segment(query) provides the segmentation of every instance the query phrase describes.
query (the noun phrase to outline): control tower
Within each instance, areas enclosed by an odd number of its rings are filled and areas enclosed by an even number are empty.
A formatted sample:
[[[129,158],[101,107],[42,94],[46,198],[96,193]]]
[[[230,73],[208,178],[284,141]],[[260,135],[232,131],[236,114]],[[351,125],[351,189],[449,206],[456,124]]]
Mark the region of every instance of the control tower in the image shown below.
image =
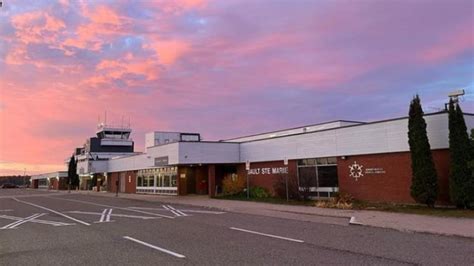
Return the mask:
[[[96,136],[88,138],[83,146],[76,149],[75,155],[77,162],[77,172],[80,177],[80,185],[81,189],[90,189],[91,185],[95,187],[95,184],[102,185],[106,182],[107,178],[106,174],[107,170],[107,161],[111,158],[131,155],[135,154],[134,149],[134,142],[130,136],[132,131],[129,126],[119,126],[102,123],[98,123],[96,131]]]

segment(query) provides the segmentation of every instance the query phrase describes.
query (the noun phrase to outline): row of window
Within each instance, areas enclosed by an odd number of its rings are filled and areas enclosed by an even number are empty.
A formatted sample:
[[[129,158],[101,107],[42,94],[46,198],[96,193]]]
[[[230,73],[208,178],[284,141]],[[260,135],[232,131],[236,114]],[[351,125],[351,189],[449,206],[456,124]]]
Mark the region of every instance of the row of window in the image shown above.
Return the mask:
[[[177,185],[177,175],[175,174],[157,174],[159,175],[147,176],[138,176],[137,179],[137,187],[176,187]]]
[[[298,160],[298,166],[319,165],[336,165],[337,163],[337,158],[335,157],[328,157],[324,158],[314,158],[304,159]]]

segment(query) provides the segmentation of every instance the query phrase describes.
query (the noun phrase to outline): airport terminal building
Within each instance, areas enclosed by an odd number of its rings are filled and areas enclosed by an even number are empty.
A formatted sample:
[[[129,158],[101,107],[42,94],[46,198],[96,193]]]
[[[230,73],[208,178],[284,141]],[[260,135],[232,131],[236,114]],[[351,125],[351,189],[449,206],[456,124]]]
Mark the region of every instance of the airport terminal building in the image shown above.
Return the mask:
[[[273,193],[275,182],[287,177],[298,184],[306,183],[313,197],[330,197],[336,192],[349,193],[357,199],[373,201],[402,202],[414,202],[410,196],[411,172],[411,163],[408,142],[408,117],[371,122],[346,121],[342,120],[218,141],[202,141],[199,133],[152,132],[145,135],[145,151],[141,153],[132,152],[100,161],[83,161],[89,167],[80,174],[90,176],[99,175],[102,188],[114,193],[118,186],[119,192],[130,193],[144,193],[166,195],[205,194],[211,196],[215,196],[222,192],[222,182],[225,177],[234,176],[249,177],[250,186],[261,186]],[[444,111],[435,113],[425,114],[428,135],[436,168],[438,174],[440,191],[439,202],[449,202],[449,146],[448,113]],[[464,114],[468,129],[474,128],[474,114]]]

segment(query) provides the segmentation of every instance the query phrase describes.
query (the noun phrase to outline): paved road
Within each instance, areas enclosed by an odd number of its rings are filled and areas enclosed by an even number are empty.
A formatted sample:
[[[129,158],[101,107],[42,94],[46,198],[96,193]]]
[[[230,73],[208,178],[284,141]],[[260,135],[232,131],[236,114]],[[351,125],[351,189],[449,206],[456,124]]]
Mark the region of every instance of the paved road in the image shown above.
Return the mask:
[[[407,233],[390,230],[341,224],[310,222],[234,213],[225,213],[216,210],[185,206],[154,203],[128,199],[97,197],[88,195],[48,193],[22,190],[0,190],[0,265],[113,265],[206,264],[273,264],[312,264],[384,264],[474,265],[474,239]]]

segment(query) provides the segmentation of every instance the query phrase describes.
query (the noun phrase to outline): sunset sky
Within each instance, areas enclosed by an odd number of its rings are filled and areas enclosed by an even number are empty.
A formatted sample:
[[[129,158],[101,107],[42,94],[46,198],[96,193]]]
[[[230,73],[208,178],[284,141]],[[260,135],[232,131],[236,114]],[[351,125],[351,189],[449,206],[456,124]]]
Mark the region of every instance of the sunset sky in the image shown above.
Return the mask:
[[[425,112],[434,112],[442,108],[450,91],[462,88],[467,92],[461,104],[465,112],[474,112],[474,1],[449,0],[385,1],[256,0],[112,1],[21,1],[4,0],[0,12],[0,174],[32,174],[66,169],[64,162],[74,149],[95,133],[98,117],[107,112],[107,122],[118,124],[130,118],[136,149],[142,152],[145,132],[157,130],[200,132],[205,140],[216,140],[284,128],[339,119],[369,121],[407,115],[410,98],[416,93],[420,95]]]

